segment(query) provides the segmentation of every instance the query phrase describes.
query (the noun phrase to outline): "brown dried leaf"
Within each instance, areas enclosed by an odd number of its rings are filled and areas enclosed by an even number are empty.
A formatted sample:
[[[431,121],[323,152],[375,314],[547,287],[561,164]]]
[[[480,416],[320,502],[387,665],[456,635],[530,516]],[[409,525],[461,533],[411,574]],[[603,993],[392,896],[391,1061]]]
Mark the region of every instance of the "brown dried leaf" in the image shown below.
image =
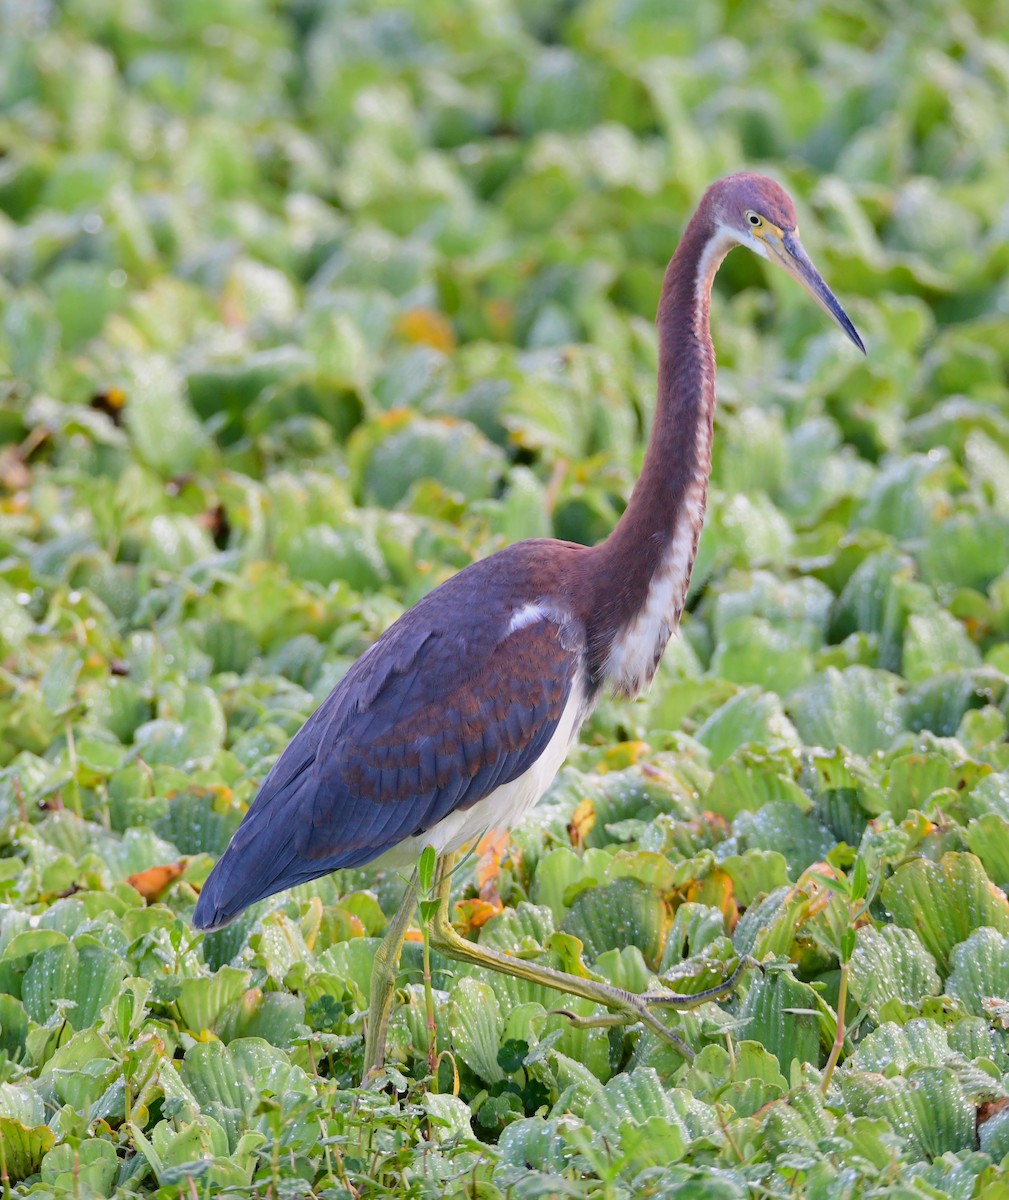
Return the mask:
[[[1009,1107],[1009,1099],[1005,1098],[985,1102],[980,1105],[977,1112],[977,1126],[979,1127],[999,1113]]]
[[[175,863],[151,867],[128,877],[127,882],[137,890],[148,902],[156,900],[168,887],[172,883],[182,875],[187,863],[187,859],[182,859]]]
[[[496,904],[477,898],[456,902],[455,907],[455,922],[461,934],[465,936],[474,929],[478,929],[503,910],[503,905],[499,898]]]

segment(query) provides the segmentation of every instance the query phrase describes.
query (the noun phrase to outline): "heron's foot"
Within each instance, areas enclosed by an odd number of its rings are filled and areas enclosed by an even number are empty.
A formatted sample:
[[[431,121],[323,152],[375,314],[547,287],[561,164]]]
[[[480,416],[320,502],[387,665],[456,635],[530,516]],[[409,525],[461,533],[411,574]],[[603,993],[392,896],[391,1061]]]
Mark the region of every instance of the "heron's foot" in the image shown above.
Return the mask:
[[[750,956],[742,956],[730,976],[720,983],[699,993],[687,994],[663,990],[640,993],[631,993],[617,988],[618,995],[610,999],[599,999],[610,1007],[610,1012],[590,1017],[582,1017],[566,1009],[551,1010],[566,1017],[575,1028],[583,1029],[600,1028],[614,1028],[624,1025],[643,1024],[663,1040],[677,1048],[689,1060],[694,1059],[694,1052],[681,1037],[656,1017],[651,1007],[690,1009],[710,999],[717,999],[732,991],[745,970],[753,968],[763,970],[762,965]]]
[[[550,1013],[564,1016],[575,1029],[613,1028],[641,1023],[649,1027],[663,1040],[674,1046],[688,1061],[692,1061],[695,1053],[682,1038],[653,1015],[645,1005],[639,1006],[629,1003],[627,1008],[590,1017],[580,1016],[567,1009],[553,1009]]]
[[[670,990],[653,991],[640,994],[640,998],[645,1004],[690,1009],[708,1000],[721,998],[733,990],[744,972],[749,969],[754,969],[764,972],[764,965],[750,955],[742,955],[733,970],[725,979],[709,988],[693,993],[677,993]]]
[[[713,987],[693,994],[680,994],[664,989],[638,994],[596,979],[585,978],[468,941],[455,930],[449,918],[450,879],[444,858],[439,865],[440,873],[437,886],[438,909],[431,915],[429,928],[432,946],[451,959],[502,973],[570,995],[579,996],[609,1010],[609,1014],[586,1020],[597,1022],[602,1028],[641,1023],[666,1042],[675,1046],[688,1060],[694,1058],[691,1048],[652,1011],[653,1007],[690,1008],[731,991],[745,969],[757,963],[748,956],[741,958],[731,974]]]
[[[589,1017],[581,1016],[569,1009],[563,1008],[550,1009],[548,1015],[556,1015],[565,1017],[570,1025],[575,1029],[584,1030],[603,1028],[613,1028],[628,1024],[631,1015],[621,1012],[608,1012],[604,1014]]]

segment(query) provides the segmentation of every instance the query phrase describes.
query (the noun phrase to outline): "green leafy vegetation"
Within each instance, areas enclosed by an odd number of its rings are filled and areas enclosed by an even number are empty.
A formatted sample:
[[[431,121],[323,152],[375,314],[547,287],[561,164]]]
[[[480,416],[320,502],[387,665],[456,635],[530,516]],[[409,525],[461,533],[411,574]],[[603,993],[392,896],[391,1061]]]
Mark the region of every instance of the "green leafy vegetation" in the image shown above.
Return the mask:
[[[1009,143],[1009,9],[1003,0],[862,5],[596,0],[71,1],[5,6],[0,28],[0,1167],[5,1194],[473,1197],[1005,1197],[1009,1192],[1009,720]],[[592,1004],[447,962],[417,937],[406,944],[390,1035],[389,1092],[359,1089],[370,965],[402,888],[395,873],[345,872],[259,904],[227,929],[202,937],[188,923],[198,890],[278,752],[354,659],[409,605],[460,566],[522,536],[598,540],[614,525],[634,481],[654,403],[654,313],[666,261],[707,182],[744,165],[775,174],[797,198],[805,244],[867,339],[864,361],[793,285],[738,251],[719,274],[712,315],[720,373],[711,498],[685,622],[648,696],[632,705],[603,702],[553,789],[501,853],[470,861],[453,876],[456,920],[484,944],[642,991],[657,979],[688,995],[719,984],[747,954],[758,961],[727,999],[663,1016],[695,1052],[690,1062],[649,1031],[599,1024]]]

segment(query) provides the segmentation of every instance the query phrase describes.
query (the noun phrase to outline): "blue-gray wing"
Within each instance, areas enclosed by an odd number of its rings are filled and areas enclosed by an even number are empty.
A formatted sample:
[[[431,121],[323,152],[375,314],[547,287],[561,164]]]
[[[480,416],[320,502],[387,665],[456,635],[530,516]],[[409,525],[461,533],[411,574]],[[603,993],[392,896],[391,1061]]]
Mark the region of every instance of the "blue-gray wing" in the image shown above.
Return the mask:
[[[277,762],[201,892],[193,923],[202,928],[220,927],[258,899],[341,868],[364,865],[407,838],[424,833],[452,812],[471,806],[528,770],[545,750],[570,699],[581,664],[583,644],[579,630],[544,617],[514,630],[474,610],[444,629],[426,623],[423,603],[403,617],[360,659],[297,734]]]

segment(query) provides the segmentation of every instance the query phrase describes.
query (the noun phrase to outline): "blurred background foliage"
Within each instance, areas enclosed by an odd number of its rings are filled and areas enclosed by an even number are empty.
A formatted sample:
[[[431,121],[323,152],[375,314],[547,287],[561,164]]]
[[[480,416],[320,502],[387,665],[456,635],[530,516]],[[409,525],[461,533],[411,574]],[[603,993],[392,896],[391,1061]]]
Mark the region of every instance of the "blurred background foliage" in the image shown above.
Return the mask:
[[[1009,1088],[1003,1019],[988,1004],[1009,979],[1009,917],[995,885],[1009,884],[1009,390],[1009,5],[1006,1],[352,0],[10,0],[0,7],[0,999],[0,1112],[7,1179],[40,1194],[176,1191],[187,1174],[212,1187],[384,1187],[392,1195],[547,1195],[563,1175],[568,1195],[692,1195],[699,1179],[722,1195],[833,1194],[842,1170],[851,1195],[985,1195],[1009,1146],[1009,1125],[975,1120]],[[200,940],[186,924],[195,892],[275,755],[354,658],[407,606],[454,570],[518,537],[552,535],[588,543],[608,533],[633,487],[654,405],[654,313],[666,261],[707,182],[742,166],[772,173],[796,196],[805,243],[867,340],[862,361],[794,286],[737,252],[718,275],[712,318],[720,372],[711,500],[684,630],[643,701],[601,706],[541,813],[518,834],[497,880],[505,911],[482,926],[483,939],[642,987],[651,969],[694,991],[735,952],[762,952],[793,964],[687,1024],[704,1063],[688,1070],[645,1037],[570,1029],[546,1012],[557,1000],[438,968],[446,1006],[437,1036],[459,1056],[461,1102],[412,1090],[403,1105],[337,1092],[355,1080],[370,959],[398,884],[358,871],[267,902],[229,931]],[[817,1101],[845,949],[807,867],[826,859],[842,881],[857,858],[884,887],[863,920],[851,965],[856,1027],[828,1105]],[[425,1076],[420,993],[408,990],[393,1027],[393,1061],[409,1080]],[[458,882],[464,920],[487,921],[469,874]],[[719,1059],[728,1029],[749,1049]]]

